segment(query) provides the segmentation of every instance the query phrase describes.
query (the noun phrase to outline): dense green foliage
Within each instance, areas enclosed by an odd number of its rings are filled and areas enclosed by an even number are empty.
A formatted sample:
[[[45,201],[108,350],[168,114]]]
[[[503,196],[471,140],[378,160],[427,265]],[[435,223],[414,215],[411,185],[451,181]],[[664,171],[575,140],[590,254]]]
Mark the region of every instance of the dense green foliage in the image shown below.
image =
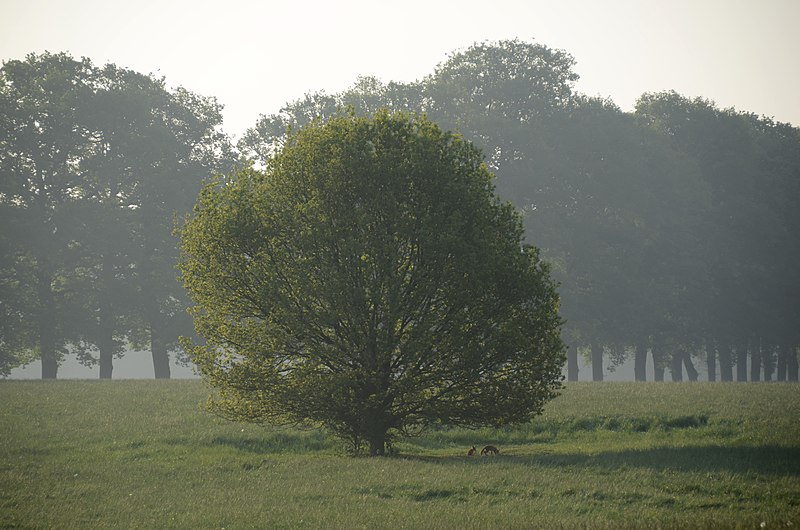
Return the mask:
[[[788,528],[800,525],[800,398],[796,385],[662,384],[570,384],[531,424],[496,430],[442,429],[399,445],[399,459],[342,458],[340,443],[320,431],[278,429],[230,423],[201,411],[208,388],[196,381],[0,382],[0,428],[4,434],[0,449],[0,527],[45,528],[345,528],[759,528]],[[465,458],[467,447],[487,443],[500,446],[500,457]]]
[[[230,417],[269,422],[318,422],[349,441],[357,452],[365,442],[372,454],[382,454],[395,435],[442,423],[471,426],[527,422],[559,388],[563,356],[556,290],[536,249],[522,244],[522,222],[512,206],[499,203],[480,152],[458,136],[442,131],[425,117],[379,112],[372,119],[344,116],[306,127],[290,139],[262,173],[249,169],[205,187],[194,213],[182,230],[182,278],[193,301],[196,329],[205,342],[191,351],[202,375],[221,392],[215,406]]]

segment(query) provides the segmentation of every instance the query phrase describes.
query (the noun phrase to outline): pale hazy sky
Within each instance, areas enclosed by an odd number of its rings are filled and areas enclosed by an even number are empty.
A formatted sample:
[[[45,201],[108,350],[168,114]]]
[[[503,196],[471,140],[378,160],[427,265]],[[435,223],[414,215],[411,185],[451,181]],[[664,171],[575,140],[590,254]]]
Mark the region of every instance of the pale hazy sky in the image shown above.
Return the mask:
[[[687,96],[704,96],[720,105],[765,115],[800,127],[800,0],[412,0],[389,2],[362,0],[207,1],[203,0],[0,0],[0,60],[21,59],[29,52],[67,51],[76,57],[87,56],[97,64],[111,63],[166,77],[168,86],[183,86],[200,94],[216,96],[225,106],[225,130],[238,136],[262,114],[276,113],[283,105],[313,91],[339,92],[354,83],[358,75],[373,75],[385,81],[411,81],[426,76],[452,52],[477,42],[518,37],[570,52],[578,62],[574,70],[582,77],[576,88],[585,94],[607,96],[628,111],[641,93],[673,89]]]

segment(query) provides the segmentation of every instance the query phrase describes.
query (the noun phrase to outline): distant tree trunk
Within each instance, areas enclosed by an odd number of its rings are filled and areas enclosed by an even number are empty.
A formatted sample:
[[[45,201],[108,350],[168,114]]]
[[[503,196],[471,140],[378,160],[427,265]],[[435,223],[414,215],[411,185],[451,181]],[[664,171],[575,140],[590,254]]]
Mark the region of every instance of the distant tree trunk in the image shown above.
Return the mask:
[[[777,371],[777,381],[782,382],[787,380],[787,369],[788,359],[790,348],[788,344],[784,344],[779,347],[777,354],[777,363],[776,367]]]
[[[42,376],[42,379],[57,379],[58,361],[56,331],[56,318],[52,285],[52,276],[45,271],[43,267],[37,271],[37,286],[40,309],[38,320],[38,329]]]
[[[158,330],[158,324],[150,322],[151,344],[151,348],[154,370],[155,379],[170,379],[171,376],[169,362],[169,355],[165,344]]]
[[[691,358],[691,354],[686,350],[682,350],[681,355],[682,353],[683,362],[686,369],[687,374],[689,381],[693,382],[697,382],[699,377],[698,372],[694,366]]]
[[[164,338],[163,327],[161,320],[165,318],[162,314],[159,302],[159,297],[164,286],[160,284],[155,271],[155,264],[157,257],[154,244],[151,239],[153,228],[151,221],[153,216],[146,213],[144,207],[142,212],[144,241],[141,261],[142,293],[145,315],[144,319],[148,326],[150,334],[150,346],[154,370],[154,378],[159,379],[170,379],[169,358],[167,344]]]
[[[591,359],[593,379],[595,382],[603,381],[603,356],[604,348],[602,346],[592,342],[591,349]]]
[[[772,377],[775,370],[774,348],[770,346],[762,346],[761,351],[761,358],[763,366],[764,381],[772,381]]]
[[[659,382],[663,382],[665,374],[665,364],[663,358],[663,352],[659,346],[654,343],[651,349],[653,362],[654,376],[654,381]]]
[[[101,277],[101,288],[99,310],[99,331],[98,344],[100,361],[99,372],[100,379],[108,379],[112,378],[113,367],[114,339],[114,317],[112,313],[113,310],[109,301],[111,288],[113,283],[113,267],[107,254],[103,258]]]
[[[43,315],[40,321],[39,338],[41,358],[42,379],[56,379],[58,370],[58,357],[56,351],[56,341],[54,331],[52,327],[54,319]],[[50,312],[48,309],[44,312]]]
[[[787,380],[791,382],[798,382],[798,365],[797,346],[791,346],[788,351],[787,362]]]
[[[714,344],[712,340],[708,340],[706,344],[706,354],[707,364],[708,382],[715,382],[717,379],[717,373],[716,369],[717,363],[717,352]]]
[[[636,346],[634,362],[635,381],[646,381],[647,346],[642,343],[638,343]]]
[[[567,381],[578,381],[579,375],[578,353],[578,349],[577,344],[568,344],[567,361]]]
[[[718,341],[718,347],[720,371],[720,377],[722,381],[733,381],[733,360],[730,345],[724,341]]]
[[[754,344],[750,349],[750,358],[751,362],[750,369],[750,379],[753,383],[761,380],[761,356],[760,345]]]
[[[736,368],[737,382],[747,382],[747,347],[746,343],[737,345],[736,356]]]
[[[680,351],[677,350],[673,352],[670,365],[671,376],[672,382],[679,382],[683,381],[683,362],[682,355]]]
[[[100,330],[100,337],[98,342],[100,362],[99,371],[99,377],[102,379],[112,379],[113,363],[113,353],[114,347],[113,332],[113,328],[101,325]]]

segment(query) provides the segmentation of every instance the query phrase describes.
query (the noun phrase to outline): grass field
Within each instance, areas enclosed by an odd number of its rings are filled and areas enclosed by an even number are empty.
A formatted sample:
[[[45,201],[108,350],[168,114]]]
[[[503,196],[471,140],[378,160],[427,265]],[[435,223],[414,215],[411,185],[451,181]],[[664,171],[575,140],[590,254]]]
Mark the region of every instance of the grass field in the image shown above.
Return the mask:
[[[315,430],[270,429],[227,422],[203,412],[206,389],[199,381],[0,381],[0,528],[717,528],[800,528],[800,385],[765,384],[571,383],[534,423],[506,430],[439,430],[399,445],[399,458],[354,458],[346,456],[341,443]],[[468,447],[491,443],[500,447],[501,456],[465,458]]]

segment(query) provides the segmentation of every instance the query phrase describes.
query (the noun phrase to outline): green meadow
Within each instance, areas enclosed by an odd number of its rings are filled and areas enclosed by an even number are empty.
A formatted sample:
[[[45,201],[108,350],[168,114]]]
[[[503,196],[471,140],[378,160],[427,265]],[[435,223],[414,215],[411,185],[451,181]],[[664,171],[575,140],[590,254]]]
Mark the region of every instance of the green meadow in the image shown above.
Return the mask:
[[[387,458],[349,457],[340,441],[314,429],[272,428],[228,422],[203,411],[208,389],[199,381],[0,381],[0,528],[436,528],[800,528],[800,385],[776,384],[570,383],[533,423],[512,428],[475,431],[443,428],[395,445],[399,455]],[[466,457],[469,446],[498,445],[500,456]]]

